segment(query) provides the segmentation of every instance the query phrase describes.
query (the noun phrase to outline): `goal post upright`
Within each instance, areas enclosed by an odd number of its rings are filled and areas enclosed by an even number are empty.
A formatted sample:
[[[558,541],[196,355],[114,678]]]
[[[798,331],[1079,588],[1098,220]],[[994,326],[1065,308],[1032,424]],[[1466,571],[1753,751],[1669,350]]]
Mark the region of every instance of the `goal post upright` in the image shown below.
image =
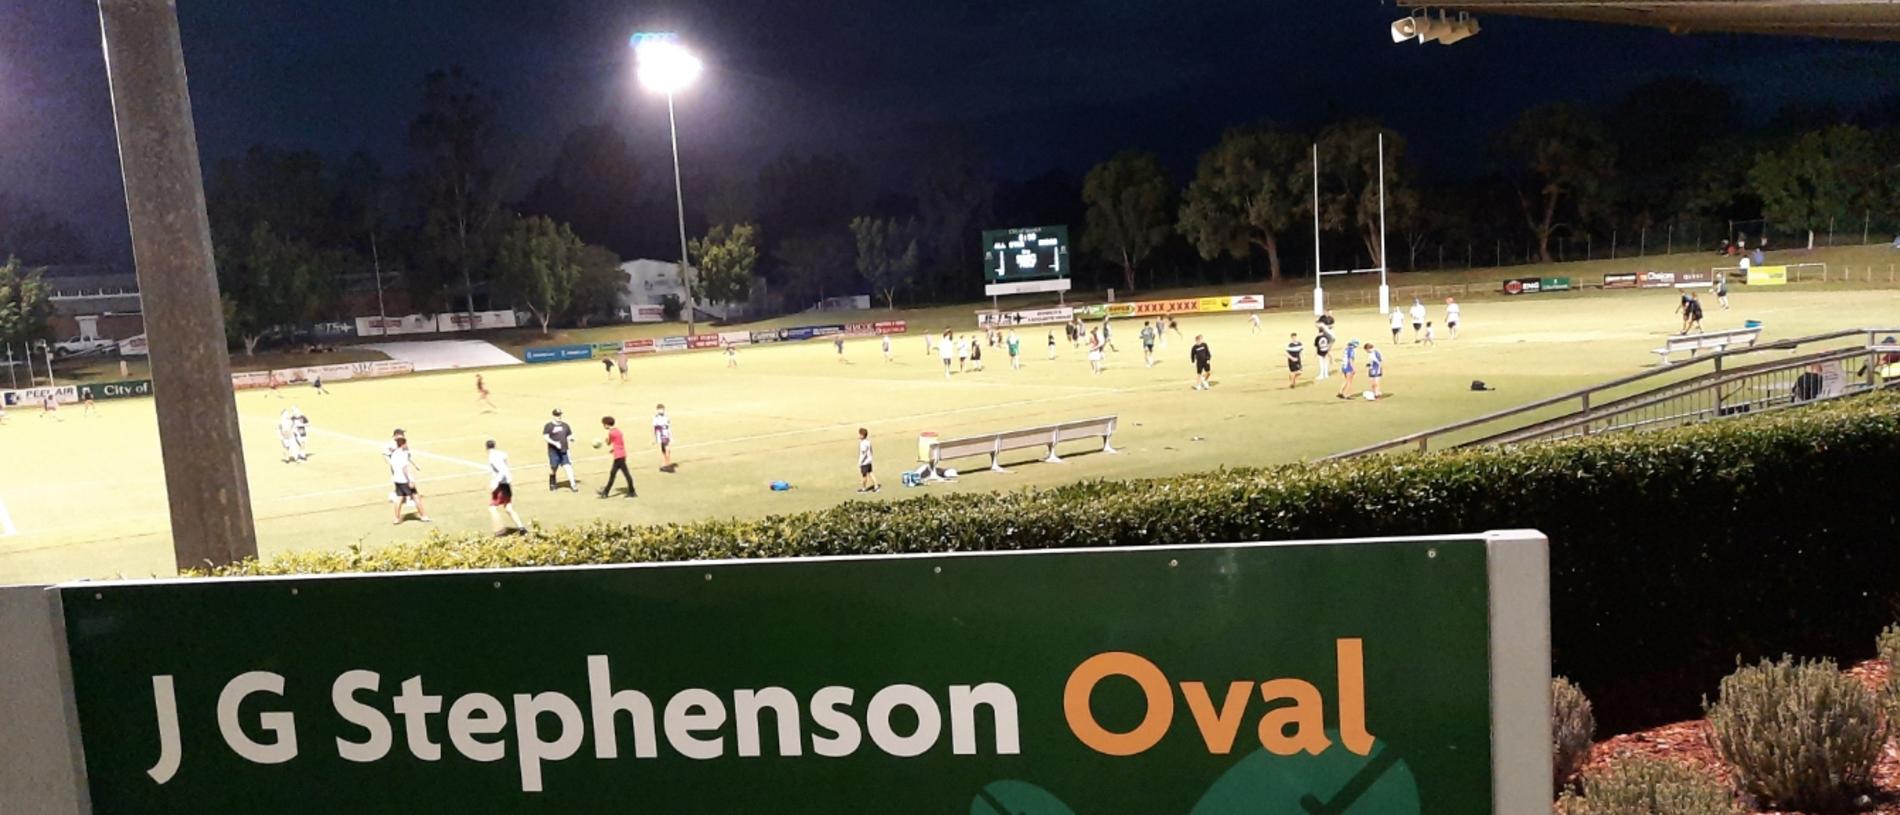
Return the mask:
[[[1312,181],[1314,240],[1314,303],[1313,308],[1315,318],[1323,316],[1325,309],[1325,298],[1322,283],[1324,275],[1321,258],[1318,183],[1319,168],[1317,150],[1317,142],[1312,146]]]
[[[1383,128],[1378,136],[1378,163],[1380,222],[1380,235],[1378,265],[1380,273],[1379,297],[1381,314],[1389,314],[1391,310],[1390,289],[1388,284],[1387,273],[1389,267],[1386,243],[1386,216],[1385,171],[1383,143]]]

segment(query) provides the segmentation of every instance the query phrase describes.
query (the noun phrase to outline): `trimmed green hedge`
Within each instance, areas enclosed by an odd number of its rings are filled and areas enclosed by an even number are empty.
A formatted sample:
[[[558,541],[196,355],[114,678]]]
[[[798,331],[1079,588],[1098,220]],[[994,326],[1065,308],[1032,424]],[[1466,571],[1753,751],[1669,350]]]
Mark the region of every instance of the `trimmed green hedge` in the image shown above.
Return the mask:
[[[1866,650],[1865,633],[1890,620],[1900,584],[1900,394],[1883,394],[1729,422],[1517,448],[1220,471],[1158,479],[1091,482],[1010,493],[930,496],[895,502],[851,502],[831,509],[756,520],[644,526],[605,524],[546,530],[506,539],[448,535],[384,549],[302,553],[221,571],[225,575],[535,566],[763,557],[1019,549],[1455,533],[1507,528],[1538,528],[1552,537],[1553,639],[1558,670],[1588,688],[1610,729],[1696,713],[1699,697],[1742,658],[1790,652],[1854,655]]]

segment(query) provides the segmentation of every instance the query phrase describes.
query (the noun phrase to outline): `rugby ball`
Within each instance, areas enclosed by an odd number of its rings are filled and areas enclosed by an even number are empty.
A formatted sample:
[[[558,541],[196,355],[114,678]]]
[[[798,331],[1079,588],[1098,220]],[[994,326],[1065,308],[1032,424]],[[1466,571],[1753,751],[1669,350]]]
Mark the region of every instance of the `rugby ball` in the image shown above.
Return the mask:
[[[1377,399],[1377,395],[1371,391],[1366,391],[1363,395],[1364,399],[1368,401],[1374,401]]]

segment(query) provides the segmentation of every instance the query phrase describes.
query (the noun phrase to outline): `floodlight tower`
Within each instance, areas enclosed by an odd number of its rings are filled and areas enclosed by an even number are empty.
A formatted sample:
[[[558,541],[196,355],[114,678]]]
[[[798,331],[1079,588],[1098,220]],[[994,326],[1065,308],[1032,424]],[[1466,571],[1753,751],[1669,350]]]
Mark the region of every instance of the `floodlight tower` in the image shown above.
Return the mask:
[[[689,254],[684,215],[683,188],[681,177],[674,97],[676,93],[691,85],[703,70],[702,62],[678,42],[676,33],[641,32],[633,35],[630,42],[636,57],[638,81],[648,90],[665,94],[666,98],[675,177],[681,250],[680,277],[684,292],[683,300],[690,335],[693,331],[695,304],[689,270]]]

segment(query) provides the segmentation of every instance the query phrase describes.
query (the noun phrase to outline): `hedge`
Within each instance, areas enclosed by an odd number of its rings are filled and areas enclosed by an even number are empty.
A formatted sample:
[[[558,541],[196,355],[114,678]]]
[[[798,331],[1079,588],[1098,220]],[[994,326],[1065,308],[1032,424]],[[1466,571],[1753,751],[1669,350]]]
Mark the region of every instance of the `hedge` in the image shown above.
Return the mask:
[[[645,526],[598,523],[502,539],[448,534],[382,549],[298,553],[221,570],[222,575],[449,569],[791,556],[939,552],[1456,533],[1508,528],[1538,528],[1552,539],[1552,609],[1555,670],[1590,688],[1604,726],[1614,729],[1697,715],[1700,695],[1743,659],[1793,652],[1850,655],[1866,650],[1866,633],[1891,620],[1900,594],[1900,394],[1888,393],[1715,424],[1519,447],[1217,471],[1156,479],[1088,482],[1003,493],[938,495],[891,502],[849,502],[832,509],[764,518]]]

